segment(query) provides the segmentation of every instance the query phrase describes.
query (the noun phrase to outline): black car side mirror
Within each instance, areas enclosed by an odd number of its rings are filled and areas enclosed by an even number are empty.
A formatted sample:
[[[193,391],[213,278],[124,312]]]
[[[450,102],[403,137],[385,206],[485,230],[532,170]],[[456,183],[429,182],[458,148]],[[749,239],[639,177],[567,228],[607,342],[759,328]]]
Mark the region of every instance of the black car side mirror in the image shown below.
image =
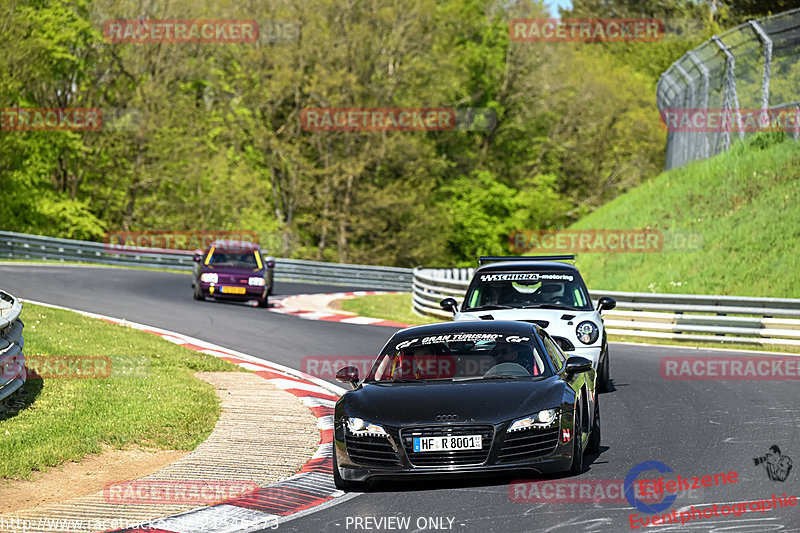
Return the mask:
[[[452,312],[454,315],[457,313],[457,309],[458,305],[455,299],[449,297],[441,300],[440,305],[444,310]]]
[[[347,366],[338,370],[336,374],[336,381],[342,382],[349,383],[355,388],[357,383],[359,379],[359,374],[357,366]]]
[[[616,302],[613,298],[607,297],[601,297],[598,302],[598,306],[597,309],[602,311],[603,310],[610,310],[616,308]]]
[[[200,262],[202,258],[202,254],[198,253],[195,253],[193,257],[193,261],[196,262]]]
[[[565,371],[568,375],[572,375],[588,371],[592,369],[592,364],[590,360],[583,357],[573,356],[568,358],[565,364]]]

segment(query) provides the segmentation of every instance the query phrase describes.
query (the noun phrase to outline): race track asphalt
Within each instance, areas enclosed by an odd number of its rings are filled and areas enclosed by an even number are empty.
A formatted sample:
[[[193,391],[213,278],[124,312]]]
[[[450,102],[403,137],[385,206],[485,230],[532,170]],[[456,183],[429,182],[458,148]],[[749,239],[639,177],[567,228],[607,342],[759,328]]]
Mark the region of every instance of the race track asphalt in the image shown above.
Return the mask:
[[[588,457],[588,469],[577,478],[544,477],[545,485],[539,485],[541,501],[521,501],[537,496],[531,485],[513,486],[514,480],[530,478],[525,473],[502,478],[382,482],[360,496],[281,524],[278,530],[303,532],[386,531],[547,532],[631,532],[630,515],[651,517],[715,503],[721,506],[737,502],[772,499],[772,495],[800,496],[800,441],[798,437],[800,394],[797,381],[728,381],[714,380],[670,381],[660,378],[659,360],[672,355],[727,356],[734,352],[634,345],[611,344],[613,391],[601,395],[603,443],[600,455]],[[304,355],[375,355],[395,329],[391,328],[306,320],[244,305],[193,301],[189,275],[148,271],[85,267],[25,266],[0,263],[0,288],[19,297],[108,315],[172,330],[300,370]],[[556,493],[554,484],[602,480],[619,485],[633,467],[644,461],[660,461],[674,470],[666,479],[737,472],[736,483],[678,492],[677,500],[667,509],[653,516],[636,510],[627,502],[571,502],[569,485]],[[740,516],[699,517],[685,524],[650,526],[647,531],[694,532],[800,532],[800,503],[796,506],[760,512],[755,509]],[[763,466],[755,466],[753,458],[762,456],[775,444],[796,463],[785,482],[769,481]],[[276,282],[276,299],[289,294],[340,292],[360,288]]]

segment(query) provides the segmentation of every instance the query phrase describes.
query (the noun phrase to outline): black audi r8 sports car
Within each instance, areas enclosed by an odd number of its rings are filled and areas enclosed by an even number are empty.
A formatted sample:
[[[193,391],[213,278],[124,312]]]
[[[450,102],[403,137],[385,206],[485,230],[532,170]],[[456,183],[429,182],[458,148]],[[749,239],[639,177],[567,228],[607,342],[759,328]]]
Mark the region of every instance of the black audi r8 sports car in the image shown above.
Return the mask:
[[[333,468],[335,484],[339,489],[355,489],[368,480],[433,474],[452,475],[526,470],[538,473],[562,471],[582,473],[584,452],[597,453],[600,447],[600,420],[596,386],[596,372],[587,358],[568,357],[543,329],[535,324],[513,321],[472,321],[431,324],[400,330],[388,342],[365,377],[359,377],[357,367],[344,367],[337,372],[337,380],[350,383],[354,387],[338,400],[335,407]]]

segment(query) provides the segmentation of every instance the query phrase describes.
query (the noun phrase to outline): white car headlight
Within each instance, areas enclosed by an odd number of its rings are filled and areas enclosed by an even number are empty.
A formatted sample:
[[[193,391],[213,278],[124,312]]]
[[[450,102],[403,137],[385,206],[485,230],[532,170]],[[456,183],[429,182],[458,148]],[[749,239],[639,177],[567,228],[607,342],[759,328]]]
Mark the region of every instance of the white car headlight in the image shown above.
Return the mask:
[[[367,422],[360,418],[348,418],[345,419],[348,432],[350,434],[357,437],[364,436],[379,436],[388,437],[387,433],[381,426]]]
[[[531,428],[546,428],[552,426],[557,420],[559,412],[559,408],[552,408],[554,409],[543,410],[536,414],[515,420],[508,429],[507,432],[519,431]]]
[[[248,285],[253,286],[265,286],[265,282],[264,278],[260,277],[250,277],[248,280]]]
[[[592,321],[583,321],[576,328],[576,334],[579,341],[587,345],[595,343],[599,336],[599,328]]]
[[[218,281],[218,274],[214,273],[203,273],[201,276],[201,281],[207,283],[217,283]]]

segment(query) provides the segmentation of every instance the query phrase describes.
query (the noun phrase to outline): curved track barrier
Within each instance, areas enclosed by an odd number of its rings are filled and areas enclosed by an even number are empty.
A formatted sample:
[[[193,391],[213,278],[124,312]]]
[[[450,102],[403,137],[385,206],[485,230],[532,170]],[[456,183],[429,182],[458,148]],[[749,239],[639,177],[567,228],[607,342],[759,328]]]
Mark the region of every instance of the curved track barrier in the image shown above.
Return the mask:
[[[0,259],[12,259],[62,262],[69,261],[85,263],[172,269],[191,271],[194,266],[193,258],[194,252],[190,250],[127,247],[123,250],[115,250],[113,246],[96,242],[56,238],[0,231]],[[331,263],[283,258],[275,258],[275,280],[334,284],[372,289],[409,291],[412,279],[412,269],[406,268]]]
[[[800,299],[764,298],[729,296],[643,293],[595,290],[590,292],[599,296],[610,296],[617,301],[616,309],[603,313],[608,333],[642,338],[726,342],[762,345],[800,346]],[[415,269],[413,284],[413,308],[417,313],[447,319],[453,316],[439,307],[439,300],[450,296],[462,301],[474,269]]]
[[[20,316],[22,309],[22,304],[10,294],[0,291],[0,400],[4,399],[21,387],[24,383],[26,378],[23,350],[24,341],[22,336],[23,324]]]
[[[608,291],[591,291],[600,296],[609,296],[617,299],[617,308],[604,314],[608,333],[641,338],[728,342],[762,345],[800,345],[800,299],[764,298],[643,293]],[[449,319],[451,314],[439,308],[439,301],[447,296],[462,299],[474,271],[470,268],[434,269],[415,269],[362,265],[356,265],[276,258],[275,277],[277,281],[297,281],[355,286],[372,289],[406,291],[412,288],[413,310],[423,315]],[[192,251],[151,249],[145,248],[116,253],[102,243],[45,237],[0,231],[0,258],[62,261],[154,267],[188,270],[193,268]]]

